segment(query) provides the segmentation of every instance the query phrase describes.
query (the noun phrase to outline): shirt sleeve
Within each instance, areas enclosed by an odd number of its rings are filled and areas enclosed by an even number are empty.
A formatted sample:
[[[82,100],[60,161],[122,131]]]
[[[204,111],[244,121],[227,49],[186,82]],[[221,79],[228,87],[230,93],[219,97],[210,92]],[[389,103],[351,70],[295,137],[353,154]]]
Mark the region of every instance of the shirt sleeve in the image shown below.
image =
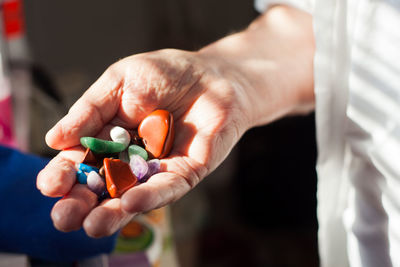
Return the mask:
[[[83,230],[67,233],[61,232],[55,229],[51,220],[50,215],[51,210],[57,199],[46,197],[42,195],[36,187],[36,177],[39,171],[47,164],[48,160],[36,156],[24,154],[12,149],[0,146],[0,242],[0,251],[4,252],[19,253],[25,254],[33,258],[58,262],[71,262],[94,256],[99,254],[108,253],[113,249],[116,236],[98,239],[94,239],[87,236]]]
[[[282,4],[292,6],[299,9],[307,12],[311,14],[313,10],[314,2],[314,0],[255,0],[254,5],[256,10],[261,13],[268,9],[271,5]]]

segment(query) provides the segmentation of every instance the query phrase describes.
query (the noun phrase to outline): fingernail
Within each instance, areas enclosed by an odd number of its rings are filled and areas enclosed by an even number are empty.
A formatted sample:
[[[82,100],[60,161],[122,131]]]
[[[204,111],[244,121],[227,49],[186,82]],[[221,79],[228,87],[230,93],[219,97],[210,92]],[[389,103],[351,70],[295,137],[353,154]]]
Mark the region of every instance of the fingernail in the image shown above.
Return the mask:
[[[45,137],[45,140],[48,146],[49,145],[50,147],[51,141],[51,140],[53,137],[55,133],[55,131],[54,127],[50,129],[47,133]]]

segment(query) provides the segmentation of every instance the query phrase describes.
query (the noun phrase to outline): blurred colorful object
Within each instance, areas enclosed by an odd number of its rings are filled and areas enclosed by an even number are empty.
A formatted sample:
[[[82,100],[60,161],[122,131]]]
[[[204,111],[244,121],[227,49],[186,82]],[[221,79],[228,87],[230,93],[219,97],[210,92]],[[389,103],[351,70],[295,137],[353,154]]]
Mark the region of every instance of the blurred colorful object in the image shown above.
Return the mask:
[[[7,146],[14,147],[16,146],[15,141],[13,133],[12,110],[12,104],[11,97],[10,93],[5,92],[10,88],[7,88],[4,84],[4,82],[1,82],[0,89],[0,144]],[[3,79],[3,77],[0,78],[1,79]]]
[[[20,149],[24,151],[28,151],[29,131],[29,99],[31,91],[31,70],[29,69],[30,55],[25,36],[25,24],[22,0],[5,0],[1,2],[1,8],[0,12],[1,18],[0,22],[2,30],[0,37],[0,133],[0,144]]]
[[[170,267],[177,266],[177,262],[175,258],[175,252],[172,239],[168,206],[160,209],[153,210],[147,213],[137,216],[123,228],[122,228],[118,237],[114,251],[109,257],[109,267],[116,267],[135,266],[142,267],[153,267],[166,266]]]

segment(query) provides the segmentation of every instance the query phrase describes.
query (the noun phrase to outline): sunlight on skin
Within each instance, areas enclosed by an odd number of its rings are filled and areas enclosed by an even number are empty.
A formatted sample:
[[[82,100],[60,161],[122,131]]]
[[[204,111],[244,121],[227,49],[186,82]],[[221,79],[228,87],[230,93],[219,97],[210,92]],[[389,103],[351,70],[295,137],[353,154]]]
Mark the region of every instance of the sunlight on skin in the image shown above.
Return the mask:
[[[88,189],[87,185],[76,184],[66,196],[57,202],[53,208],[51,213],[51,217],[56,228],[66,232],[80,229],[85,218],[97,204],[97,195]]]
[[[135,187],[134,194],[127,193],[126,199],[133,199],[123,206],[131,212],[138,208],[138,202],[141,206],[138,211],[149,210],[166,204],[179,198],[197,184],[207,173],[207,167],[204,166],[210,153],[211,142],[210,133],[219,133],[218,123],[207,123],[207,119],[199,120],[195,117],[188,117],[195,104],[176,121],[176,138],[174,147],[180,149],[172,149],[171,154],[174,160],[166,161],[168,173],[158,174],[164,178],[157,179],[157,175],[144,185]],[[110,209],[99,209],[107,204],[103,204],[89,213],[87,209],[81,210],[76,208],[79,201],[84,202],[84,198],[78,198],[71,201],[68,196],[64,199],[59,201],[52,211],[53,219],[57,228],[64,231],[69,231],[76,228],[76,222],[82,221],[87,215],[87,219],[83,225],[88,234],[96,237],[111,234],[110,229],[116,216],[106,216]],[[45,196],[61,196],[81,185],[74,185],[76,168],[74,164],[82,159],[83,151],[70,150],[60,152],[38,176],[38,187]],[[84,129],[93,116],[98,123],[104,122],[102,111],[109,110],[101,106],[91,106],[85,98],[92,93],[87,92],[74,106],[66,117],[55,126],[53,130],[49,132],[46,139],[51,147],[61,148],[68,139],[68,135],[73,139],[79,140],[82,132],[87,132],[94,129],[91,123],[89,129]],[[124,220],[133,216],[120,210],[119,220]],[[96,217],[102,217],[107,221],[98,221],[90,219],[92,212],[97,213]],[[111,101],[104,97],[97,105],[109,106]],[[108,133],[110,126],[106,129],[100,129],[100,135],[109,139]],[[212,111],[209,103],[202,101],[198,102],[203,104],[201,109]],[[198,145],[191,157],[186,154],[192,149],[194,139]],[[203,115],[209,118],[208,122],[214,121],[213,114]],[[71,220],[71,210],[76,211],[75,220]],[[186,103],[193,102],[197,104],[198,100],[189,99]],[[109,94],[111,100],[119,94]],[[82,116],[77,110],[83,110],[86,115]],[[133,93],[124,89],[123,91],[128,95]],[[61,163],[67,166],[60,169]],[[53,174],[56,169],[61,173]],[[171,112],[173,107],[177,103],[172,103]],[[118,87],[113,90],[122,91]],[[188,94],[198,95],[188,91]],[[131,105],[124,103],[131,109]],[[97,134],[98,130],[90,134]],[[126,106],[121,105],[121,110]],[[222,122],[224,118],[217,120]],[[77,152],[72,155],[71,151]],[[103,235],[101,229],[105,230]],[[192,89],[187,86],[187,90]],[[154,199],[154,195],[159,196]],[[204,88],[194,90],[203,90]]]
[[[135,214],[164,206],[181,198],[222,162],[245,131],[254,126],[268,122],[290,113],[309,111],[313,104],[312,79],[312,61],[313,45],[303,37],[313,34],[309,15],[294,9],[285,7],[274,7],[286,11],[273,14],[293,27],[289,32],[302,28],[303,34],[281,35],[271,29],[269,12],[256,21],[248,30],[223,39],[197,52],[190,52],[168,49],[128,57],[112,65],[85,93],[73,106],[67,115],[47,133],[46,142],[51,147],[62,151],[38,174],[37,187],[45,195],[53,197],[67,195],[56,203],[52,211],[52,218],[56,228],[63,231],[71,231],[83,226],[88,235],[95,237],[111,235],[130,220]],[[134,130],[143,118],[155,109],[165,109],[173,113],[176,133],[173,149],[168,157],[161,160],[161,171],[146,182],[130,189],[119,199],[106,200],[99,204],[93,202],[93,194],[82,185],[75,184],[76,163],[82,160],[83,148],[67,149],[79,145],[79,138],[83,136],[100,136],[109,140],[109,129],[113,124]],[[304,53],[292,55],[293,46],[305,49]],[[281,55],[278,62],[273,62],[277,52]],[[288,71],[281,74],[281,67]]]

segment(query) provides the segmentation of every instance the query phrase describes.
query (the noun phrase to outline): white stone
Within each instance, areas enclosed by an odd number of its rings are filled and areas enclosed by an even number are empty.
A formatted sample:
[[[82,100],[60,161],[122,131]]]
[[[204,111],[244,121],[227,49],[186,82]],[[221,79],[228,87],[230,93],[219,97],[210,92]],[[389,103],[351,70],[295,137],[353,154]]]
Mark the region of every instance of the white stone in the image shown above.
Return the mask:
[[[131,140],[130,135],[127,130],[121,127],[117,126],[116,126],[111,129],[110,134],[111,139],[115,142],[125,144],[123,145],[128,146]]]
[[[87,184],[90,190],[99,195],[106,189],[106,186],[103,180],[100,175],[97,172],[93,171],[92,171],[88,174],[87,179]]]

